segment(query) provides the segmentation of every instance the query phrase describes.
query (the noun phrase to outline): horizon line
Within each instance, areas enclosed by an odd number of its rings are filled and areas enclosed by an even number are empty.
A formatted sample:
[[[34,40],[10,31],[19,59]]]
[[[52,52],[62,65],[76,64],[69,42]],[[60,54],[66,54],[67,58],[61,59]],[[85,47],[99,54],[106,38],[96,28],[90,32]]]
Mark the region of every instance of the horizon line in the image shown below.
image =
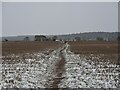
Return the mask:
[[[14,37],[17,36],[15,37],[22,36],[28,36],[41,35],[49,36],[53,36],[58,35],[56,36],[61,35],[68,35],[75,34],[88,33],[95,33],[97,31],[93,32],[79,32],[71,33],[59,34],[28,34],[16,35],[9,35],[5,36],[7,35],[3,36],[2,34],[2,37]],[[109,31],[98,31],[98,33],[118,33],[116,32],[120,33],[119,31],[107,32]]]

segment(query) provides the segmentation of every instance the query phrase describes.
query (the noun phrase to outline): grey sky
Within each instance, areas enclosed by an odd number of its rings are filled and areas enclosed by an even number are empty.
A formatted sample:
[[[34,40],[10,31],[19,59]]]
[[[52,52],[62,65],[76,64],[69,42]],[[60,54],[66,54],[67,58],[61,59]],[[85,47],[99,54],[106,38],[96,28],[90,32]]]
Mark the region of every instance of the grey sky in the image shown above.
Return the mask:
[[[2,3],[0,1],[0,38],[2,35]]]
[[[3,32],[3,36],[14,35],[22,35],[41,34],[59,34],[72,33],[85,32],[90,31],[88,32],[97,31],[110,31],[110,32],[114,31],[118,31],[118,9],[117,2],[100,2],[85,2],[87,3],[79,2],[66,2],[68,3],[62,2],[56,2],[58,3],[52,2],[44,2],[34,3],[26,2],[28,3],[22,2],[7,2],[5,3],[6,2],[2,3],[3,29],[2,34]]]

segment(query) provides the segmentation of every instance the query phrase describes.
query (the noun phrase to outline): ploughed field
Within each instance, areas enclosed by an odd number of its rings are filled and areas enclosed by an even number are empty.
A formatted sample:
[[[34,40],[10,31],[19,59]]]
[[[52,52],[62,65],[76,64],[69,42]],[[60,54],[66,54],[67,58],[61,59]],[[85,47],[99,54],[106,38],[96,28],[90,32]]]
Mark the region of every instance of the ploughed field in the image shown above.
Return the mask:
[[[79,42],[69,42],[65,44],[64,43],[56,42],[3,42],[3,56],[1,57],[2,61],[0,65],[1,72],[0,73],[0,82],[0,88],[120,88],[120,76],[119,78],[120,72],[120,67],[118,61],[118,46],[117,42],[91,41],[81,41]]]
[[[72,49],[70,50],[77,54],[114,54],[118,53],[118,45],[120,48],[120,46],[119,46],[117,41],[73,41],[68,43],[72,46],[70,48]]]
[[[63,44],[60,44],[62,43],[49,41],[45,42],[35,42],[37,41],[33,42],[25,42],[21,41],[23,42],[19,41],[21,42],[2,42],[2,55],[4,56],[5,55],[12,54],[16,54],[31,53],[35,52],[44,51],[50,49],[54,49],[60,46],[61,45]]]
[[[120,42],[114,41],[76,41],[78,42],[74,41],[76,42],[69,42],[70,46],[70,50],[76,54],[81,54],[81,56],[87,56],[85,57],[94,61],[96,61],[97,56],[98,57],[101,57],[97,60],[100,61],[102,59],[103,61],[108,60],[112,63],[116,63],[116,64],[120,63],[120,52],[119,50],[120,46],[119,44]],[[93,59],[92,60],[93,55],[95,58]]]

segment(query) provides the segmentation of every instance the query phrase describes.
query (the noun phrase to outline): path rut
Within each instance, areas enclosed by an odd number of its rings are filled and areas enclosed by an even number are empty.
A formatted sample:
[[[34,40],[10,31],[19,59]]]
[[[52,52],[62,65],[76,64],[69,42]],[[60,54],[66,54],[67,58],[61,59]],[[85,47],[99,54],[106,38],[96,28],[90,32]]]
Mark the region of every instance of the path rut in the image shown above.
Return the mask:
[[[66,50],[66,45],[58,52],[59,54],[60,59],[55,65],[55,69],[53,74],[55,74],[55,77],[54,77],[49,81],[53,83],[50,83],[50,88],[58,88],[58,86],[62,79],[64,79],[64,77],[62,77],[62,75],[65,71],[65,67],[64,69],[65,64],[65,60],[63,51]]]

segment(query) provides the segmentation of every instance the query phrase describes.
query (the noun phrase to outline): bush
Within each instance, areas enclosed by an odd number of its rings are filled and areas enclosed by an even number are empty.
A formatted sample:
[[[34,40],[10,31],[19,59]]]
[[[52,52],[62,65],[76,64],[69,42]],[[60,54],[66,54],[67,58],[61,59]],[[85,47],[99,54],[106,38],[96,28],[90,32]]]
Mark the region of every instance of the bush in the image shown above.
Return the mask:
[[[101,41],[105,40],[101,37],[97,37],[96,40]]]
[[[76,42],[77,41],[80,41],[82,39],[79,37],[75,37]]]

